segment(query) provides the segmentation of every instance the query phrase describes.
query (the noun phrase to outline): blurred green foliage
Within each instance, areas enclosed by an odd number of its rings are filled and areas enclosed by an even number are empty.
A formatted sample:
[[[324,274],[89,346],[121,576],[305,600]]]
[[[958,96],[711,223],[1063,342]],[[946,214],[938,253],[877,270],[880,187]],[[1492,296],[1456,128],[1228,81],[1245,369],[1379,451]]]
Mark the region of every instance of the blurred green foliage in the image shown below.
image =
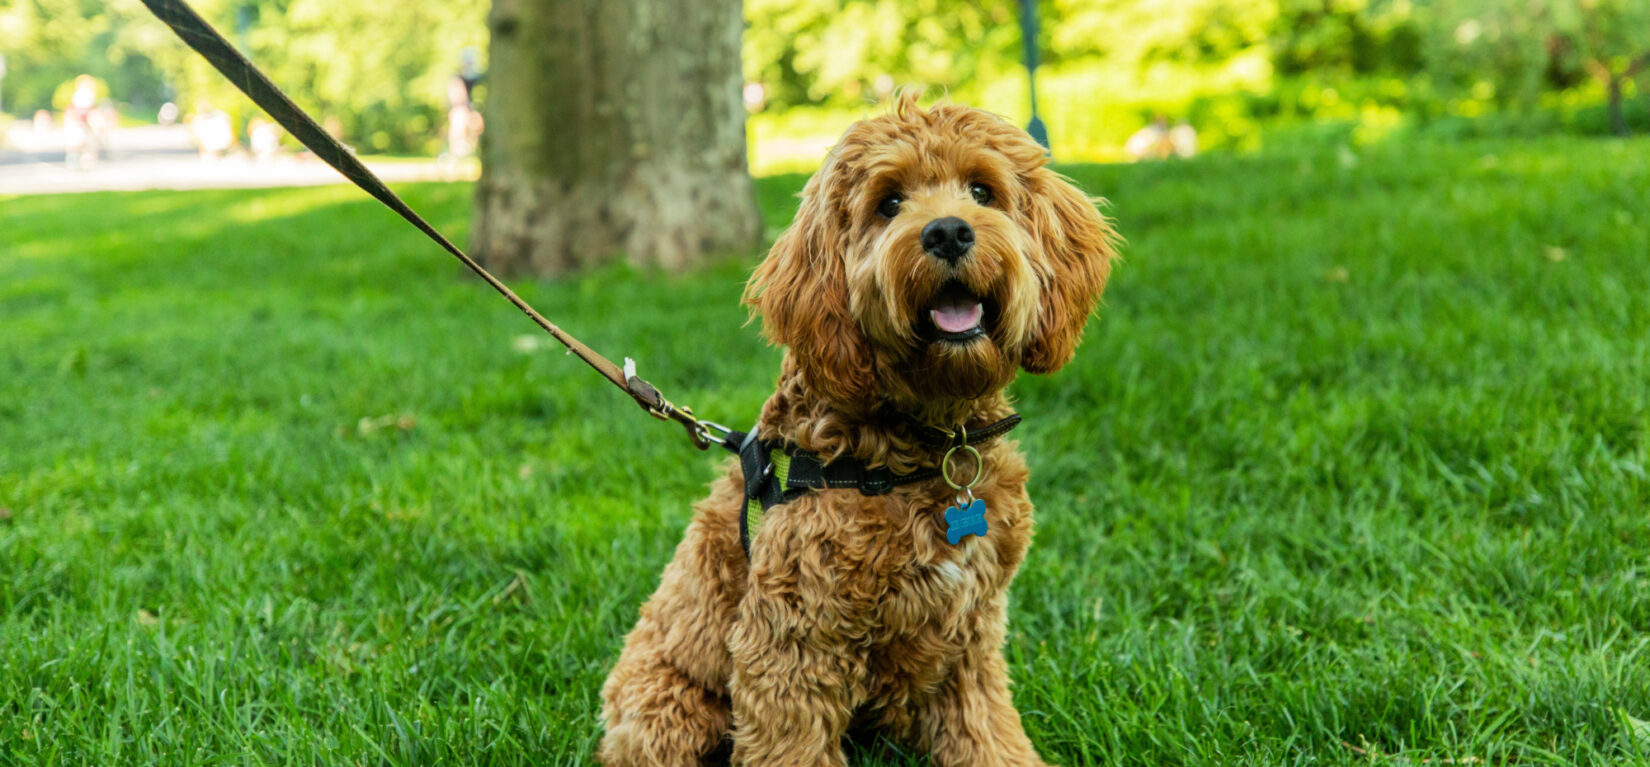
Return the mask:
[[[190,4],[242,49],[300,104],[319,118],[336,114],[349,141],[368,151],[434,151],[444,120],[446,80],[457,73],[461,51],[467,47],[486,48],[485,3],[433,0],[410,3],[337,3],[330,0],[195,0]],[[107,80],[113,97],[133,112],[151,114],[164,101],[173,99],[186,114],[207,102],[230,112],[242,126],[256,109],[135,0],[0,0],[0,52],[7,56],[10,70],[5,81],[6,109],[17,114],[51,106],[52,92],[83,71]]]
[[[147,13],[136,0],[103,3],[86,0],[0,0],[0,55],[6,56],[7,70],[3,84],[4,106],[8,112],[25,113],[40,109],[61,109],[67,100],[54,104],[54,95],[78,74],[93,73],[116,94],[136,93],[135,104],[146,108],[156,106],[162,77],[155,64],[153,47],[144,43],[142,26],[132,24],[133,13]]]
[[[1124,139],[1158,113],[1192,121],[1206,146],[1256,147],[1272,136],[1296,137],[1325,122],[1356,125],[1362,138],[1384,135],[1402,122],[1450,132],[1610,131],[1612,93],[1626,127],[1650,129],[1643,81],[1650,66],[1650,1],[1615,0],[1038,0],[1043,58],[1038,86],[1057,155],[1067,158],[1115,158]],[[746,0],[745,79],[763,87],[752,129],[758,170],[813,164],[844,124],[899,85],[917,85],[1024,120],[1029,101],[1020,45],[1019,4],[1010,0]],[[349,140],[371,151],[432,151],[440,135],[444,79],[453,75],[464,47],[486,47],[485,4],[438,0],[407,4],[335,3],[328,0],[201,0],[195,4],[310,110],[340,117]],[[143,112],[174,96],[185,111],[207,98],[246,119],[250,108],[133,0],[0,0],[0,49],[13,63],[4,87],[10,112],[48,107],[53,90],[83,70],[108,81],[116,98]]]
[[[1645,64],[1632,69],[1650,50],[1650,3],[1637,0],[1064,0],[1038,0],[1045,65],[1038,73],[1040,104],[1059,158],[1117,159],[1123,140],[1157,114],[1187,119],[1199,130],[1202,145],[1249,148],[1324,134],[1374,140],[1402,127],[1459,133],[1609,132],[1607,83],[1600,64],[1616,74],[1629,126],[1650,130],[1643,84]],[[814,124],[838,126],[892,84],[915,84],[1024,120],[1028,103],[1014,2],[975,3],[964,0],[874,0],[841,11],[830,0],[748,0],[745,52],[746,78],[767,86],[765,112],[752,118],[757,136],[797,136]],[[796,157],[756,156],[759,168],[798,168],[831,137],[818,134],[792,143]]]

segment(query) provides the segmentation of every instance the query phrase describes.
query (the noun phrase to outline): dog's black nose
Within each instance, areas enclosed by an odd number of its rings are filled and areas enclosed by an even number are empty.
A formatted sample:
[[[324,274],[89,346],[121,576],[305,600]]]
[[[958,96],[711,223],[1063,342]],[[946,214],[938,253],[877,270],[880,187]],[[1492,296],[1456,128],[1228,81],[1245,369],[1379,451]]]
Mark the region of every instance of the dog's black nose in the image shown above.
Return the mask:
[[[954,263],[968,253],[975,241],[975,233],[966,221],[954,216],[934,220],[925,226],[921,234],[921,242],[926,252],[949,263]]]

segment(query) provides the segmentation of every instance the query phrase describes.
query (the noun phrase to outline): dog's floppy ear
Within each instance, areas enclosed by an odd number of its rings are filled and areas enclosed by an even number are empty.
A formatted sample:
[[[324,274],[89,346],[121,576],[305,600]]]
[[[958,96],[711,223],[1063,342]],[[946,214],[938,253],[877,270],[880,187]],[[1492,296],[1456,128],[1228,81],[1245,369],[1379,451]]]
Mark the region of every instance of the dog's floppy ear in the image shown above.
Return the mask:
[[[829,165],[807,183],[796,219],[778,240],[750,278],[743,299],[762,318],[764,330],[771,342],[789,346],[809,388],[851,409],[868,403],[874,389],[873,362],[866,336],[851,313],[843,253],[847,245],[845,234],[825,196],[822,179],[829,171]]]
[[[1094,309],[1108,277],[1117,239],[1106,219],[1097,211],[1095,202],[1058,173],[1046,168],[1038,168],[1027,178],[1030,191],[1028,206],[1029,229],[1041,249],[1041,258],[1033,259],[1043,296],[1039,324],[1022,357],[1022,366],[1029,372],[1041,374],[1056,371],[1071,360],[1089,315]]]

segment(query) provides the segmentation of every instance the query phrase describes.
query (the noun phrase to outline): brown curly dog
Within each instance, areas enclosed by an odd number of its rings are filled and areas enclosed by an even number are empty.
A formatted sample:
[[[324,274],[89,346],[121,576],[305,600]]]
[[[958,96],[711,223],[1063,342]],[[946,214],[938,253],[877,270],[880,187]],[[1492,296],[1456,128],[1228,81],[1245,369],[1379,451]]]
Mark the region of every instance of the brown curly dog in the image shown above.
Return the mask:
[[[737,460],[701,503],[603,688],[605,733],[598,756],[608,766],[694,765],[731,743],[735,765],[846,765],[842,741],[848,730],[866,728],[930,754],[935,765],[1042,765],[1012,702],[1004,656],[1007,590],[1033,535],[1026,464],[1014,441],[995,439],[979,446],[980,461],[955,459],[957,476],[982,472],[973,493],[986,502],[989,532],[949,543],[944,512],[959,496],[938,477],[899,485],[880,495],[845,487],[810,491],[769,508],[744,552],[740,531],[745,477]],[[1046,166],[1046,152],[1020,129],[990,113],[951,104],[922,109],[906,94],[889,114],[853,124],[806,186],[796,218],[751,278],[745,296],[772,341],[787,347],[776,391],[763,407],[756,433],[831,461],[851,461],[905,475],[934,470],[946,449],[918,439],[923,425],[949,432],[1012,415],[1004,389],[1019,371],[1054,372],[1071,358],[1105,283],[1114,254],[1114,233],[1091,199]]]

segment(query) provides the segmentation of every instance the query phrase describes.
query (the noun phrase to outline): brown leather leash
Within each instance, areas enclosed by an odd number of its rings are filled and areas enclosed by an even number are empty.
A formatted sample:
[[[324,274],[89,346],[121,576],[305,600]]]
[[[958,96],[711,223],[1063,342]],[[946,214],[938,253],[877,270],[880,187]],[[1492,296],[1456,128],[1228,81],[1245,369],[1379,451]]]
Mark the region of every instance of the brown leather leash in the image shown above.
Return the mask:
[[[441,234],[395,194],[353,154],[315,122],[183,0],[142,0],[148,9],[262,109],[316,155],[432,239],[598,373],[631,396],[650,415],[682,424],[693,444],[702,450],[716,444],[736,453],[740,445],[731,439],[736,432],[722,425],[696,418],[691,409],[669,402],[656,387],[635,375],[635,362],[627,357],[622,368],[593,350],[533,309],[529,304]]]

